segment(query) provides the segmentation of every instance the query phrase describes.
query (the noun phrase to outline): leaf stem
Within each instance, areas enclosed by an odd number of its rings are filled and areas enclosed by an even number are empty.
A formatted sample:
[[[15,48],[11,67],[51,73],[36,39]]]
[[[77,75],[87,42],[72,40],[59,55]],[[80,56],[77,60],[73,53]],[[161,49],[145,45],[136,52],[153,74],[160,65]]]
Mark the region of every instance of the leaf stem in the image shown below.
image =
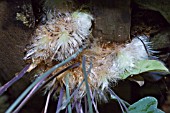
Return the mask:
[[[1,95],[13,84],[17,81],[24,76],[28,69],[30,65],[27,65],[20,73],[8,82],[4,85],[1,87],[0,88],[0,95]]]
[[[66,88],[66,95],[67,99],[70,98],[69,85],[69,74],[67,74],[65,78]],[[69,102],[68,107],[68,113],[72,113],[71,104]]]
[[[46,72],[35,80],[27,89],[23,92],[11,106],[7,109],[6,113],[11,113],[13,110],[22,100],[27,94],[28,92],[29,94],[29,92],[39,81],[44,80],[54,71],[58,68],[62,66],[70,61],[75,58],[76,58],[79,53],[82,52],[83,48],[80,48],[77,52],[70,57],[58,64],[53,67]]]
[[[86,69],[86,62],[85,64],[86,60],[85,56],[83,56],[82,65],[83,71],[85,82],[87,95],[88,102],[89,108],[89,112],[92,113],[93,113],[92,103],[90,93],[88,82],[87,74]]]

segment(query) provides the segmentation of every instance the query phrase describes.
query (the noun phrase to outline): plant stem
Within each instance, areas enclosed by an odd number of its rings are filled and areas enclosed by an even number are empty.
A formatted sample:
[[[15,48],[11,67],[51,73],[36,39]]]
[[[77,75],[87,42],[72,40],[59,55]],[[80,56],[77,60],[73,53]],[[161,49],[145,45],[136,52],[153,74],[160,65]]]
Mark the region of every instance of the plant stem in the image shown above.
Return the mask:
[[[89,108],[89,112],[92,113],[93,113],[92,103],[90,93],[88,82],[88,80],[86,70],[86,62],[85,64],[86,60],[85,56],[83,56],[82,64],[84,77],[85,81],[86,89],[88,102]]]
[[[83,80],[77,88],[71,95],[70,98],[67,99],[65,103],[63,103],[63,105],[58,109],[57,109],[56,113],[59,113],[66,105],[67,107],[67,105],[70,101],[72,97],[73,99],[73,97],[78,91],[82,85],[85,80],[83,78]]]
[[[45,113],[47,113],[47,111],[49,103],[50,98],[52,91],[49,91],[46,101],[44,112]]]
[[[75,58],[76,58],[79,53],[82,52],[83,48],[80,48],[77,52],[70,57],[58,64],[53,67],[46,72],[35,80],[24,92],[20,95],[14,103],[10,106],[6,112],[7,113],[11,113],[13,110],[22,100],[27,94],[28,92],[29,94],[29,92],[39,81],[44,80],[54,71],[58,68],[62,66],[70,61]]]
[[[64,89],[63,86],[60,90],[59,101],[58,99],[57,110],[55,111],[58,111],[58,108],[59,110],[61,106],[64,93]]]
[[[19,111],[24,105],[32,96],[38,89],[42,83],[44,81],[41,81],[37,83],[34,87],[29,93],[23,100],[20,104],[21,105],[18,105],[16,109],[15,108],[14,113],[18,113]]]
[[[69,85],[69,74],[67,74],[65,78],[66,88],[66,95],[67,99],[70,98]],[[72,113],[71,104],[69,102],[68,107],[68,113]]]
[[[119,98],[114,92],[115,91],[112,91],[108,86],[108,89],[107,89],[110,94],[115,96],[117,100],[120,105],[121,109],[122,109],[123,113],[125,113],[124,111],[125,108],[126,112],[127,113],[128,113],[128,109],[122,100],[122,99]],[[123,104],[124,109],[122,107]]]
[[[13,84],[17,81],[24,76],[28,69],[30,65],[27,65],[20,73],[8,82],[4,85],[1,87],[0,88],[0,95],[1,95]]]

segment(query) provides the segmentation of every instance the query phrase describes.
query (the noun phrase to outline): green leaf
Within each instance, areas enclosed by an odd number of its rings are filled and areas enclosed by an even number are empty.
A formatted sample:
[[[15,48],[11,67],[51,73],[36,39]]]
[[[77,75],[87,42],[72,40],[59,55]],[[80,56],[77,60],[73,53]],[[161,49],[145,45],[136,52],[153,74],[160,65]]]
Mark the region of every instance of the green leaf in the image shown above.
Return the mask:
[[[135,65],[135,68],[131,69],[133,70],[127,71],[119,76],[123,79],[125,79],[131,75],[137,75],[144,72],[154,71],[159,72],[157,71],[161,71],[169,73],[169,71],[164,65],[162,62],[155,60],[140,60],[142,61],[138,61]]]
[[[137,65],[137,66],[141,67],[141,72],[152,71],[157,71],[155,70],[160,71],[164,71],[168,72],[169,71],[164,65],[164,64],[159,61],[155,60],[141,60],[143,61],[139,61]]]
[[[144,98],[143,98],[135,103],[129,106],[128,111],[129,109],[129,113],[164,113],[164,112],[157,108],[158,103],[156,98],[152,97],[146,97]]]

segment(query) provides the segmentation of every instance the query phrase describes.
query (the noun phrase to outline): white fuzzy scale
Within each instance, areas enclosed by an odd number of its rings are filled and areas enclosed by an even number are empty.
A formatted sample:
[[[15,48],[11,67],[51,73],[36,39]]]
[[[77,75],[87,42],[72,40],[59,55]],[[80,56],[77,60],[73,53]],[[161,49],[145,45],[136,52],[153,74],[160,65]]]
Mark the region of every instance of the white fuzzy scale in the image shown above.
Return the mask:
[[[30,59],[32,60],[32,66],[30,70],[34,68],[43,61],[47,64],[53,60],[62,61],[64,60],[73,54],[84,44],[88,37],[91,32],[90,27],[91,29],[93,17],[89,14],[80,12],[75,12],[73,13],[67,13],[61,16],[54,16],[56,15],[51,16],[49,20],[43,25],[41,25],[36,29],[32,44],[29,46],[29,50],[24,58],[25,60]],[[92,61],[93,65],[91,72],[88,76],[89,84],[91,89],[93,93],[97,94],[99,100],[103,100],[107,101],[107,100],[103,91],[109,87],[109,82],[116,82],[122,78],[119,76],[128,71],[129,73],[135,66],[136,62],[148,59],[148,55],[152,55],[153,51],[150,48],[149,43],[146,36],[140,36],[135,38],[129,43],[122,46],[116,46],[117,48],[112,47],[104,48],[100,45],[102,44],[93,43],[91,48],[87,48],[82,54],[86,56],[88,64],[86,65],[87,69],[90,67],[88,63]],[[69,78],[70,92],[74,89],[80,84],[84,77],[83,76],[82,70],[80,67],[74,69],[71,76]],[[82,98],[85,93],[86,93],[86,89],[84,85],[83,85],[77,94],[76,98]],[[59,80],[55,79],[56,82],[62,82],[64,85],[64,76]],[[49,87],[55,85],[55,83],[50,83]]]
[[[148,54],[152,55],[153,52],[150,48],[150,42],[147,41],[147,37],[145,36],[140,36],[137,38],[138,37],[135,38],[129,43],[124,46],[119,46],[117,51],[113,50],[116,48],[110,48],[107,54],[105,55],[103,54],[105,54],[107,50],[101,51],[100,50],[102,49],[98,49],[98,51],[95,51],[93,47],[91,50],[92,52],[96,52],[97,55],[92,57],[96,58],[93,61],[93,67],[89,76],[91,86],[96,93],[99,94],[97,97],[100,100],[108,101],[107,100],[104,94],[106,88],[107,89],[109,87],[109,83],[112,82],[116,83],[117,81],[122,79],[120,75],[121,75],[126,72],[130,72],[131,70],[135,68],[137,62],[141,60],[146,60],[149,58]],[[86,56],[91,56],[88,54],[86,54]],[[97,54],[99,53],[100,55]]]
[[[35,32],[33,39],[33,44],[28,47],[29,50],[24,58],[25,60],[30,59],[32,59],[32,62],[38,63],[42,61],[43,60],[46,62],[53,60],[56,60],[61,61],[67,58],[73,54],[78,50],[80,46],[82,46],[84,42],[83,42],[88,36],[91,32],[90,27],[91,29],[93,17],[89,14],[80,12],[75,12],[71,14],[68,13],[64,14],[61,16],[55,16],[53,15],[46,23],[46,24],[38,26],[38,27]]]

